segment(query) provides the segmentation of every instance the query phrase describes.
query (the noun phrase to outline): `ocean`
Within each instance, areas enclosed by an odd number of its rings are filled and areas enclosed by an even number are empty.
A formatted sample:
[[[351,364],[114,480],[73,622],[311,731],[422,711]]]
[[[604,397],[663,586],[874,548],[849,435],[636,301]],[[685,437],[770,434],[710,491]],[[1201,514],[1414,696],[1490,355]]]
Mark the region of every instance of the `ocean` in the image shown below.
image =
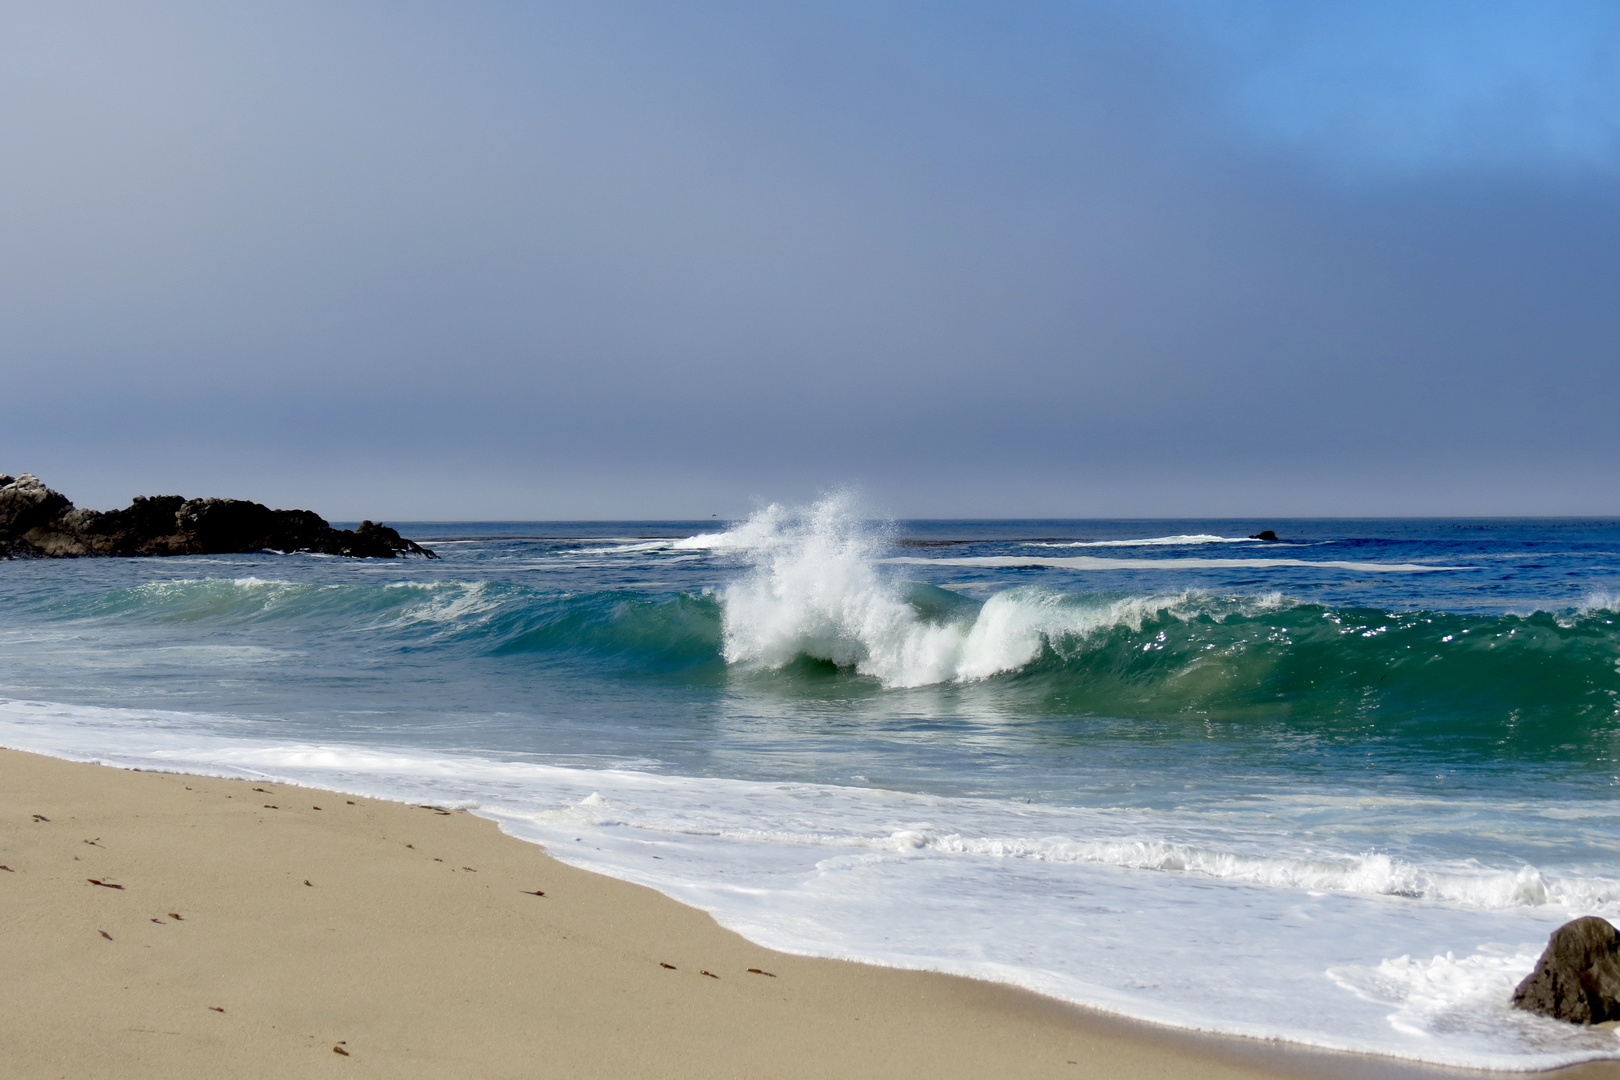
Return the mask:
[[[398,527],[443,558],[382,561],[279,554],[0,563],[0,744],[84,761],[269,780],[473,810],[572,864],[650,886],[775,949],[990,978],[1146,1021],[1457,1065],[1531,1069],[1620,1054],[1620,1037],[1511,1011],[1506,1000],[1558,924],[1584,913],[1620,917],[1620,520],[870,521],[836,496],[804,509],[765,508],[745,522],[420,523]]]

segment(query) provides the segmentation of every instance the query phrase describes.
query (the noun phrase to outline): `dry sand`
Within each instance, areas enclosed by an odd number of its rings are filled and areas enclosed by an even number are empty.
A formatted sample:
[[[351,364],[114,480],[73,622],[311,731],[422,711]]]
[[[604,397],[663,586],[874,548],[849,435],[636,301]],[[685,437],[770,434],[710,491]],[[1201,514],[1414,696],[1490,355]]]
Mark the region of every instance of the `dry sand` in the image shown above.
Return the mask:
[[[966,979],[785,955],[752,945],[699,912],[639,887],[567,867],[480,818],[290,786],[127,771],[0,750],[0,1076],[8,1078],[380,1078],[693,1077],[1163,1078],[1473,1076],[1236,1040],[1196,1037],[1092,1014],[1010,988]],[[1555,1074],[1570,1080],[1620,1079],[1620,1066],[1605,1064]]]

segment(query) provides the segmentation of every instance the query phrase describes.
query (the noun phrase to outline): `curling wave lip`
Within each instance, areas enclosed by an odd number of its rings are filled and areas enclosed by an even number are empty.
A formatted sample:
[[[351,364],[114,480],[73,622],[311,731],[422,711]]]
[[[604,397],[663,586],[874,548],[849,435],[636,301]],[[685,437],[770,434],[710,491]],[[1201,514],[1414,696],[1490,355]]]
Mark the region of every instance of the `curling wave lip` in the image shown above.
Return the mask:
[[[877,560],[886,564],[947,565],[990,568],[1041,567],[1081,570],[1132,570],[1224,568],[1259,568],[1292,567],[1320,569],[1328,568],[1364,572],[1391,573],[1413,573],[1469,571],[1478,568],[1470,566],[1451,566],[1411,563],[1389,563],[1325,560],[1320,561],[1283,558],[1225,558],[1114,559],[1092,556],[1056,557],[1016,556],[953,557],[933,559],[898,556]]]

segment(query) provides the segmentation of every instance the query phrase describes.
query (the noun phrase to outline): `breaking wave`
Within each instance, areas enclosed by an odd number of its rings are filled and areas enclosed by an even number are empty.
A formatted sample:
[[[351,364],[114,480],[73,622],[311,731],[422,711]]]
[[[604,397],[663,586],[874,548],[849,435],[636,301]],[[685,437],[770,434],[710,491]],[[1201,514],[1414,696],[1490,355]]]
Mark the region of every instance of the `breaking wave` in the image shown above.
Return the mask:
[[[1280,593],[1228,597],[1193,591],[1133,595],[1069,592],[1021,585],[982,599],[898,576],[883,532],[870,528],[840,500],[830,499],[800,512],[771,506],[734,530],[691,538],[738,565],[731,583],[710,592],[664,592],[631,588],[576,593],[501,580],[364,581],[318,584],[252,577],[168,580],[70,598],[37,600],[47,619],[186,624],[199,636],[256,625],[316,644],[326,635],[360,635],[447,662],[472,656],[654,677],[740,679],[793,694],[824,679],[846,680],[852,693],[874,693],[933,686],[1006,696],[1021,710],[1142,719],[1261,720],[1437,737],[1541,752],[1567,743],[1587,749],[1620,732],[1620,629],[1612,597],[1595,594],[1570,611],[1497,615],[1339,607],[1295,601]]]
[[[798,516],[773,506],[758,514],[744,529],[753,565],[745,575],[722,591],[725,660],[737,666],[781,669],[803,656],[853,670],[894,688],[977,681],[1023,669],[1054,648],[1076,645],[1112,627],[1139,632],[1146,622],[1168,611],[1221,608],[1219,614],[1256,613],[1282,603],[1276,598],[1221,604],[1189,596],[1126,598],[1100,601],[1034,588],[1010,588],[981,603],[943,588],[895,581],[882,572],[882,538],[865,527],[838,498],[830,498]]]
[[[1144,717],[1191,715],[1218,719],[1257,716],[1401,726],[1526,742],[1597,734],[1620,727],[1620,629],[1602,597],[1573,612],[1486,616],[1424,611],[1401,613],[1293,602],[1280,594],[1228,598],[1193,592],[1135,597],[1063,593],[1031,586],[1007,589],[982,602],[935,586],[897,580],[883,573],[883,540],[833,498],[797,514],[772,506],[748,523],[750,568],[721,593],[724,659],[735,668],[778,672],[808,658],[898,688],[1008,680],[1078,714]]]

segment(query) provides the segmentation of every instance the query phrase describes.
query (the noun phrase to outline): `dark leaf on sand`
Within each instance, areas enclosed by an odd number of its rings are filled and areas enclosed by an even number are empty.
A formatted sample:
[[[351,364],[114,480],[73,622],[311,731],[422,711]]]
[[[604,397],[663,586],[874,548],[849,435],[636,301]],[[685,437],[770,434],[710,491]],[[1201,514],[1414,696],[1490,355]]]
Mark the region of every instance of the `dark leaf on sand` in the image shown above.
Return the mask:
[[[333,1051],[338,1054],[345,1056],[350,1056],[347,1050],[340,1046],[334,1046]]]
[[[97,932],[105,939],[109,941],[113,940],[112,936],[102,929]]]
[[[533,895],[539,897],[543,897],[546,895],[543,890],[535,890],[531,891],[523,890],[519,890],[527,895]]]
[[[155,917],[148,920],[154,923],[160,925],[167,925],[160,919]]]
[[[124,886],[97,879],[86,879],[90,883],[102,887],[119,890],[123,890]]]
[[[747,972],[751,973],[760,974],[769,977],[776,977],[774,974],[757,968],[749,968]]]
[[[671,964],[660,962],[660,967],[671,970],[676,970],[676,966]]]
[[[4,865],[0,865],[0,870],[8,872],[15,872],[8,866]]]
[[[313,887],[311,881],[306,878],[303,882],[305,886]]]
[[[718,980],[720,977],[706,970],[699,972],[705,976]]]
[[[35,814],[31,816],[35,822],[50,822],[49,818],[39,814]]]
[[[470,872],[478,872],[473,868],[464,866],[460,869]]]
[[[210,1006],[209,1009],[216,1012],[220,1013],[224,1013],[226,1011],[221,1007]]]
[[[174,913],[168,913],[169,918],[179,921],[183,920],[180,914]]]

